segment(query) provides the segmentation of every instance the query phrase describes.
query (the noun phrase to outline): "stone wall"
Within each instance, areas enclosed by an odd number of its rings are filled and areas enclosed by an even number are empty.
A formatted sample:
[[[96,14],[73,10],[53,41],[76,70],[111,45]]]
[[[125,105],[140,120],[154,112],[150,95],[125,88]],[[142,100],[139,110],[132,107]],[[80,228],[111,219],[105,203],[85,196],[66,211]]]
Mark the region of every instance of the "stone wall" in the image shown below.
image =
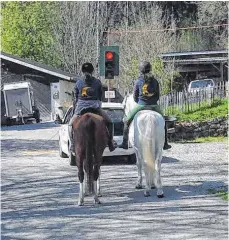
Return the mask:
[[[212,136],[210,137],[225,136],[225,138],[228,134],[228,118],[224,117],[217,117],[215,119],[203,122],[177,122],[175,125],[175,133],[170,135],[169,138],[171,141],[188,140],[189,140],[201,137],[207,137]]]

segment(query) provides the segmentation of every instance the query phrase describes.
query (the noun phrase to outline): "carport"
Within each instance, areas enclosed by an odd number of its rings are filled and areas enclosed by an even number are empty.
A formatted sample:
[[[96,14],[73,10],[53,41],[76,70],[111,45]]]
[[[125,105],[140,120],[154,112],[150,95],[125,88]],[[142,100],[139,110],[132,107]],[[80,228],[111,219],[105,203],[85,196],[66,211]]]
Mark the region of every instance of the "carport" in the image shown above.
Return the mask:
[[[75,82],[77,78],[76,74],[72,74],[38,62],[31,60],[26,59],[16,56],[7,53],[1,52],[1,90],[5,82],[6,83],[19,82],[26,81],[30,82],[33,88],[35,98],[38,109],[39,108],[41,115],[42,121],[50,120],[53,118],[53,114],[56,103],[60,101],[63,102],[71,101],[71,95],[64,93],[69,91],[69,89],[73,89]],[[2,112],[2,117],[5,113],[5,104],[3,98],[1,102]],[[57,94],[55,86],[59,86],[58,99],[53,97],[53,93]]]

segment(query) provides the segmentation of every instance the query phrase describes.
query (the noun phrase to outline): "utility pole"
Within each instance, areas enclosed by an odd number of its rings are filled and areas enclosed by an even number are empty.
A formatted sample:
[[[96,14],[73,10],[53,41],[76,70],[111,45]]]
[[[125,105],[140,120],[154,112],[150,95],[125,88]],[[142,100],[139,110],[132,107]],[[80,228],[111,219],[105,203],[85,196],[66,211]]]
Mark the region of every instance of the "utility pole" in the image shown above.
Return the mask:
[[[125,33],[126,46],[127,48],[127,42],[128,44],[127,38],[128,24],[128,0],[126,3],[126,35]]]
[[[96,33],[97,43],[97,54],[96,58],[97,72],[97,77],[99,77],[99,67],[98,69],[99,63],[99,46],[100,48],[99,44],[100,46],[99,35],[99,1],[97,1],[97,13],[96,17],[97,15],[96,20],[96,31],[97,35]]]

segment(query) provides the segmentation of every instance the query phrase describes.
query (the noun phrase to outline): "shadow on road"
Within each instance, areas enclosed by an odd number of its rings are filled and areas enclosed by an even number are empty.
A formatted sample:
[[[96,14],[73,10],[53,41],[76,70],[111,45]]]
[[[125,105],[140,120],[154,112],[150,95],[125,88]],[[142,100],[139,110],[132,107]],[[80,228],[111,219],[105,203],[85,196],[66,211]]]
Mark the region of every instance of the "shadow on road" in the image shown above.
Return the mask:
[[[162,159],[162,161],[160,162],[165,163],[175,163],[179,162],[179,160],[175,158],[169,157],[167,157],[163,156]]]
[[[23,151],[21,152],[28,151],[37,151],[40,155],[39,151],[50,151],[56,151],[57,154],[59,150],[59,145],[58,140],[54,140],[50,139],[44,140],[39,139],[35,140],[15,139],[2,139],[1,142],[2,153],[9,153],[9,151]],[[134,163],[128,163],[128,157],[126,156],[113,156],[111,157],[104,157],[103,160],[103,165],[124,165],[128,164],[129,165]],[[162,163],[172,163],[179,162],[179,160],[174,158],[168,157],[163,156],[162,161]],[[45,152],[41,153],[45,155]],[[29,152],[26,154],[29,155]]]
[[[3,126],[1,127],[1,131],[17,131],[34,130],[43,129],[59,127],[61,125],[57,124],[53,123],[55,122],[44,122],[42,123],[34,123],[22,125],[7,126]]]
[[[125,164],[131,165],[135,165],[135,163],[129,163],[128,161],[128,157],[126,156],[115,156],[113,157],[104,157],[103,160],[103,165],[127,165]],[[179,162],[179,160],[171,157],[167,157],[163,156],[162,161],[162,163],[175,163]]]
[[[43,150],[56,150],[58,153],[58,140],[48,140],[50,139],[44,140],[33,140],[15,139],[4,139],[2,140],[1,141],[1,147],[2,153],[6,152],[9,153],[9,151],[24,151],[28,150],[32,151]]]
[[[160,207],[145,205],[143,210],[141,204],[135,205],[135,211],[147,211],[152,213],[160,211],[164,212],[179,211],[186,209],[187,210],[192,208],[198,210],[200,202],[193,204],[193,199],[203,198],[203,196],[208,194],[209,186],[222,187],[226,187],[225,183],[220,181],[205,181],[196,186],[184,185],[178,187],[170,186],[164,187],[165,197],[159,199],[156,195],[156,190],[152,190],[150,197],[143,197],[143,190],[135,190],[128,192],[119,193],[113,192],[104,192],[108,189],[103,189],[101,200],[103,204],[94,206],[91,197],[85,197],[85,206],[79,207],[77,205],[79,186],[76,182],[76,176],[70,178],[69,177],[56,178],[54,182],[50,183],[49,181],[54,179],[46,180],[16,183],[8,186],[3,187],[2,191],[10,190],[15,191],[23,191],[24,195],[19,195],[17,200],[24,204],[23,210],[12,210],[8,212],[6,211],[2,212],[2,221],[15,220],[20,219],[22,215],[27,219],[34,218],[35,215],[38,218],[50,218],[59,216],[62,218],[88,214],[87,218],[94,214],[104,214],[111,213],[116,214],[121,208],[123,213],[130,211],[129,206],[134,203],[145,203],[166,202],[183,199],[190,201],[190,205],[188,204],[179,207],[179,202],[173,207],[160,205]],[[54,187],[59,191],[47,191],[42,194],[42,191],[37,191],[29,197],[28,195],[28,191],[32,191],[31,185],[38,188],[50,188]],[[217,209],[217,205],[211,206],[206,204],[207,208],[211,207],[212,211]],[[28,204],[31,200],[34,204]],[[5,206],[6,202],[4,202],[3,207]],[[104,198],[106,198],[106,202],[104,202]],[[204,208],[204,204],[200,206]],[[219,201],[219,207],[221,204]]]

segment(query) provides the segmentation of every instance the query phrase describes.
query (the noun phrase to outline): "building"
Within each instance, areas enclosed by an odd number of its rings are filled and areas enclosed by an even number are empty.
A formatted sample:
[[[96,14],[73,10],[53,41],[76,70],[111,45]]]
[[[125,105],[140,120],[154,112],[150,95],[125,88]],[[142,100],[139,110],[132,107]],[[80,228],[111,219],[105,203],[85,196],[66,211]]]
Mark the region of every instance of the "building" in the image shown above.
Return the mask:
[[[34,95],[37,107],[40,111],[42,121],[54,120],[55,116],[56,110],[60,105],[66,110],[72,103],[73,98],[72,94],[74,90],[75,82],[80,78],[76,74],[72,74],[38,62],[26,59],[16,56],[7,53],[1,52],[0,56],[1,58],[1,90],[5,82],[6,83],[21,82],[26,81],[30,82],[33,88]],[[5,112],[5,106],[4,99],[3,95],[1,91],[1,116],[4,116]],[[120,102],[123,100],[122,96],[114,89],[116,92],[116,98],[112,101]],[[106,91],[108,87],[103,86],[104,91]],[[103,101],[106,101],[104,94],[103,95]]]
[[[210,78],[217,82],[224,81],[228,81],[228,50],[219,50],[217,51],[211,51],[189,52],[167,53],[161,55],[163,61],[165,65],[168,64],[172,64],[182,77],[186,79],[188,83],[193,80],[197,79]]]
[[[52,120],[54,116],[55,112],[55,108],[62,102],[67,102],[71,101],[71,96],[65,92],[71,92],[74,86],[76,80],[76,76],[72,74],[62,71],[53,67],[30,60],[25,59],[9,54],[1,52],[1,90],[4,83],[21,82],[27,81],[30,82],[33,88],[34,95],[37,107],[40,111],[42,121]],[[3,101],[1,106],[2,107],[1,112],[3,116],[5,113],[5,107]]]

